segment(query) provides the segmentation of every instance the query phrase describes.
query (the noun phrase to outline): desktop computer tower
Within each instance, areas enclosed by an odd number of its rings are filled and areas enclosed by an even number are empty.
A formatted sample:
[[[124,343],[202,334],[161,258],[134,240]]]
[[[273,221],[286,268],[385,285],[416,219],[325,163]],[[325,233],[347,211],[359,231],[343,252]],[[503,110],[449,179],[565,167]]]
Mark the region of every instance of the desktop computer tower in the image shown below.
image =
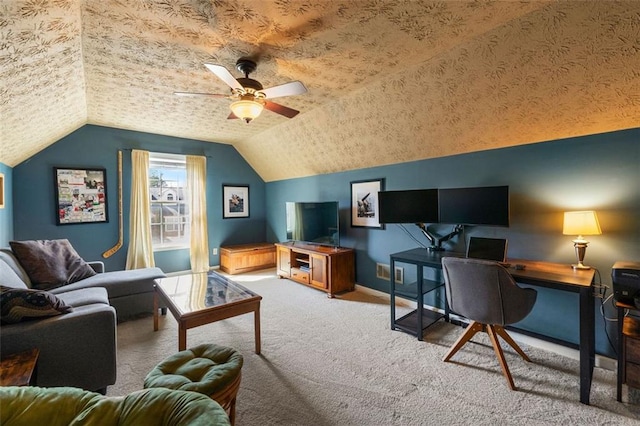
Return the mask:
[[[613,265],[612,272],[612,278],[614,297],[616,301],[627,303],[640,308],[640,262],[618,261]]]

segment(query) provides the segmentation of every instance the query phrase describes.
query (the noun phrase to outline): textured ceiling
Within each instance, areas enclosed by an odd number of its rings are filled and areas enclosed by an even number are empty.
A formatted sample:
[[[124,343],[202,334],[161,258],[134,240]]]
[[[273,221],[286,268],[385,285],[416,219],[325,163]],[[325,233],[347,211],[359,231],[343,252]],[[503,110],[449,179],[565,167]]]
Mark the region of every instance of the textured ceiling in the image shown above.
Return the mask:
[[[233,144],[266,181],[355,169],[640,126],[640,1],[522,1],[320,0],[3,0],[0,4],[0,162],[14,166],[86,123],[202,140]],[[234,62],[241,56],[253,56],[259,65],[252,77],[269,87],[300,79],[310,90],[305,95],[277,98],[277,102],[302,112],[291,120],[266,110],[250,124],[228,119],[229,99],[178,97],[172,91],[227,93],[229,88],[202,64],[221,64],[239,78]]]

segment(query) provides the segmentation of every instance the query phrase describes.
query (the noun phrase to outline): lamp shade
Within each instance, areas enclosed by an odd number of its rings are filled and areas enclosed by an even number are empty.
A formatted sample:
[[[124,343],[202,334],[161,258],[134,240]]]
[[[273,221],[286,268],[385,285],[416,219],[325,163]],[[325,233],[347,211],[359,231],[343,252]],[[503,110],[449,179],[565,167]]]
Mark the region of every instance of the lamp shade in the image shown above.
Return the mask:
[[[598,235],[602,234],[599,224],[596,213],[595,211],[576,211],[572,212],[565,212],[564,216],[563,235]]]
[[[243,100],[234,101],[230,106],[230,108],[235,116],[243,120],[247,123],[259,116],[263,109],[263,105],[261,103],[251,100]]]

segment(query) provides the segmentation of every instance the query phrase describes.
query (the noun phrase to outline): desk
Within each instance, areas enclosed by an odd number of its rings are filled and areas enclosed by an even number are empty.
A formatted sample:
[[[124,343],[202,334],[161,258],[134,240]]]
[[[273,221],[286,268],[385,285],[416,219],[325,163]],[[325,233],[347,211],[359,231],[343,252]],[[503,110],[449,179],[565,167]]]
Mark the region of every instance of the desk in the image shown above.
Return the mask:
[[[579,338],[580,376],[580,403],[589,404],[590,391],[595,361],[595,302],[592,292],[592,286],[596,270],[574,270],[570,265],[520,259],[508,259],[511,265],[520,264],[524,265],[524,269],[516,270],[513,266],[507,269],[514,279],[519,283],[550,288],[579,294],[579,300],[580,334]],[[418,248],[390,255],[390,270],[394,272],[395,262],[413,264],[417,266],[417,294],[421,294],[423,290],[423,267],[442,269],[441,262],[442,257],[464,257],[462,253],[444,252],[433,252]],[[391,323],[392,330],[398,329],[395,317],[395,300],[396,292],[392,274],[390,287]],[[417,325],[415,332],[419,340],[422,340],[423,320],[423,315],[416,315]],[[419,302],[416,314],[422,311],[422,301],[418,298]],[[448,306],[442,318],[448,321]]]

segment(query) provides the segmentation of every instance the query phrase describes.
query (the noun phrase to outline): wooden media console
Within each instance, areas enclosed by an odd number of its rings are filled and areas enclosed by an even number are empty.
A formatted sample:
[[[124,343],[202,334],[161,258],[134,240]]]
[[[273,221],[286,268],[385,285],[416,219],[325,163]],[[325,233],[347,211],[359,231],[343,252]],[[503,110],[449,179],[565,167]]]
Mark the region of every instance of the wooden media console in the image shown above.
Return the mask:
[[[354,249],[309,244],[300,242],[287,242],[285,243],[276,243],[277,250],[277,273],[280,278],[287,278],[326,292],[331,299],[337,293],[354,290],[355,284]]]

